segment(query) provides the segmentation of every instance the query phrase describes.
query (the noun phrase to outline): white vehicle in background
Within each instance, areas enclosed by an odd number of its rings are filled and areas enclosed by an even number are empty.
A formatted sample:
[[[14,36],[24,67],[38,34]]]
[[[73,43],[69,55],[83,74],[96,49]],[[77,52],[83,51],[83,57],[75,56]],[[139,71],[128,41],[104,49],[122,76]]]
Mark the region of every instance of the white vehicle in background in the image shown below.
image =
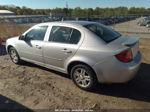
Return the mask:
[[[150,28],[150,23],[145,26],[148,28]]]

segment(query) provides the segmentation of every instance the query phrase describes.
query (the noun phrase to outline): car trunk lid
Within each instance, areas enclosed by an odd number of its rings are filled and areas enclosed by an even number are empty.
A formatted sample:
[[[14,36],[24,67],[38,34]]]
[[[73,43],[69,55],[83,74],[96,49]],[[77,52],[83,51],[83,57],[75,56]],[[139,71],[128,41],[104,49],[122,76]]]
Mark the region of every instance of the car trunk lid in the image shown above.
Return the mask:
[[[141,38],[137,37],[129,37],[121,36],[121,37],[108,44],[108,46],[112,48],[112,50],[116,51],[121,52],[126,49],[130,49],[129,48],[132,50],[133,58],[135,57],[138,51],[139,45],[139,39]]]
[[[124,46],[130,47],[132,51],[133,55],[133,59],[135,57],[138,51],[139,47],[139,39],[141,38],[137,37],[128,37],[127,41],[126,41],[123,43],[121,44]]]

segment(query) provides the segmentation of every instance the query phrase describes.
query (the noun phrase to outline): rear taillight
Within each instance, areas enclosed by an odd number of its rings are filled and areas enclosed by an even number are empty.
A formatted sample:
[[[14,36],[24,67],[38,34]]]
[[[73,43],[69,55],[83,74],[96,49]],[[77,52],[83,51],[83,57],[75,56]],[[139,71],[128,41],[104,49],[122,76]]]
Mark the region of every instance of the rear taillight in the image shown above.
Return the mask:
[[[117,59],[121,61],[121,62],[125,62],[125,63],[129,62],[133,60],[133,56],[132,51],[133,50],[130,49],[126,50],[116,55],[115,55]]]

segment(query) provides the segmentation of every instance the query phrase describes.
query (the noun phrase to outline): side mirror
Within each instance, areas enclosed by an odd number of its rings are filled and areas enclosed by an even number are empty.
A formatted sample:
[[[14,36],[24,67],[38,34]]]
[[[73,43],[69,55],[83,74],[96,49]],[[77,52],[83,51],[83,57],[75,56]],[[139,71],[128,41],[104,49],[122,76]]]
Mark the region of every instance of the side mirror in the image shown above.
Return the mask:
[[[24,35],[20,35],[19,38],[19,40],[25,40],[25,36]]]

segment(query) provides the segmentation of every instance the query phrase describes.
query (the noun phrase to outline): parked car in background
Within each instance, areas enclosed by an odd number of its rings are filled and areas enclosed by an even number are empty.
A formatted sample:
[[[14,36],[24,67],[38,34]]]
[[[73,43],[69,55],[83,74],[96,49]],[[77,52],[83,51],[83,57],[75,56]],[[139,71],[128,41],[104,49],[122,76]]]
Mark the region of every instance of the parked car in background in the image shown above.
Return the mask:
[[[145,25],[150,24],[150,18],[148,17],[143,19],[142,18],[139,22],[138,20],[138,25],[143,26],[147,26]]]
[[[102,17],[69,17],[69,18],[53,16],[54,17],[46,16],[34,16],[28,15],[26,16],[16,16],[1,18],[0,19],[1,22],[5,22],[20,23],[39,23],[48,22],[57,21],[72,20],[88,21],[91,21],[96,22],[106,25],[110,25],[119,23],[128,21],[133,20],[139,17],[140,16],[134,16],[130,15],[126,16],[116,16],[104,17],[106,16]]]
[[[64,21],[62,22],[55,22],[45,23],[39,24],[31,28],[21,35],[13,38],[8,39],[6,42],[6,49],[11,58],[14,63],[19,64],[23,61],[22,60],[34,63],[63,73],[70,74],[73,81],[79,88],[86,90],[90,90],[96,87],[96,83],[123,83],[127,82],[133,78],[138,70],[141,62],[141,55],[138,50],[139,42],[139,37],[128,37],[124,36],[113,30],[103,25],[94,22],[82,21]]]
[[[150,23],[149,23],[145,26],[148,28],[150,28]]]

